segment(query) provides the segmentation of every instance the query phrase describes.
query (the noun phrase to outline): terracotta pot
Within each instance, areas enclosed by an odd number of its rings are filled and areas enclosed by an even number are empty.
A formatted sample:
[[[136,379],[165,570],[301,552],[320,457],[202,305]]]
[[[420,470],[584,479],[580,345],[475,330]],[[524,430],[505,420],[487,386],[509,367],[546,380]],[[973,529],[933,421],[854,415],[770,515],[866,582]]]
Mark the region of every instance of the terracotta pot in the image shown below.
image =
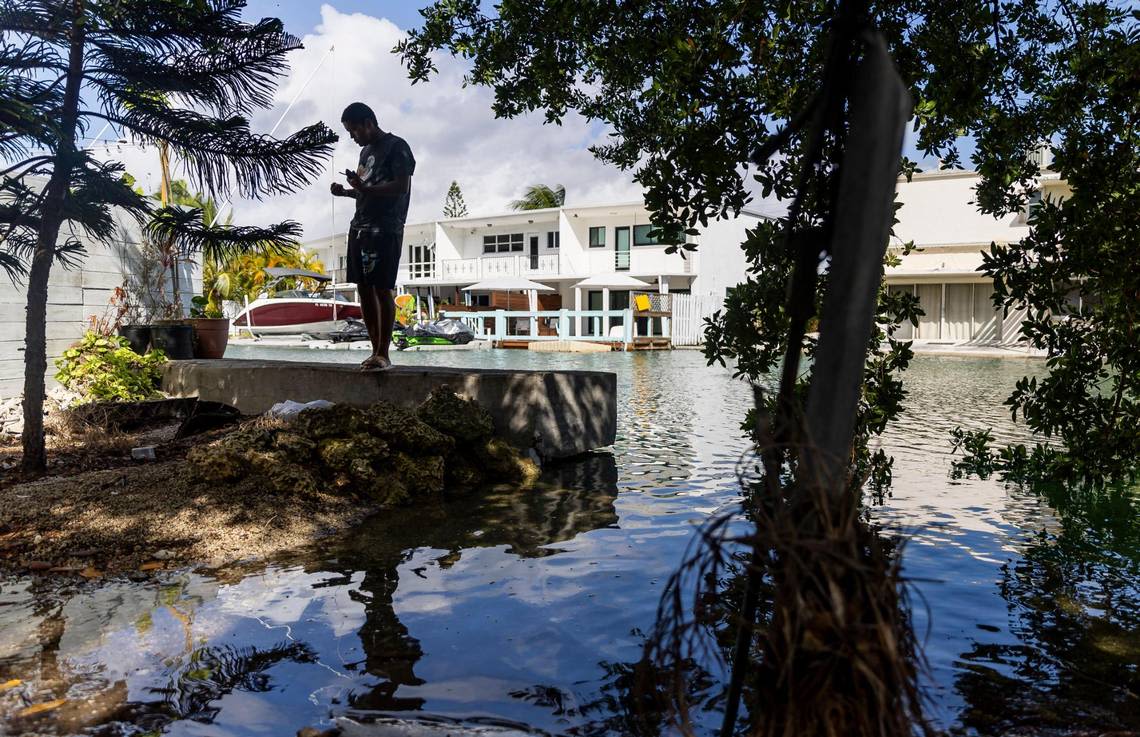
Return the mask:
[[[228,344],[230,322],[229,318],[195,318],[188,321],[194,328],[194,358],[217,359],[223,358]]]

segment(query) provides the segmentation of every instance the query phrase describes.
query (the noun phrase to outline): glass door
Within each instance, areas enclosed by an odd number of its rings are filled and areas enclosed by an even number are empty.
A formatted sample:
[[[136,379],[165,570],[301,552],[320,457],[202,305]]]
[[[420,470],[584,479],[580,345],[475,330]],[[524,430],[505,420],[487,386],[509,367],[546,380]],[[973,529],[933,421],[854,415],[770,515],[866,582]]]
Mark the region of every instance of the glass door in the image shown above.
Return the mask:
[[[531,271],[537,271],[539,267],[539,236],[536,234],[530,236],[529,241],[529,267]]]
[[[630,268],[630,227],[615,227],[615,271],[628,271]]]

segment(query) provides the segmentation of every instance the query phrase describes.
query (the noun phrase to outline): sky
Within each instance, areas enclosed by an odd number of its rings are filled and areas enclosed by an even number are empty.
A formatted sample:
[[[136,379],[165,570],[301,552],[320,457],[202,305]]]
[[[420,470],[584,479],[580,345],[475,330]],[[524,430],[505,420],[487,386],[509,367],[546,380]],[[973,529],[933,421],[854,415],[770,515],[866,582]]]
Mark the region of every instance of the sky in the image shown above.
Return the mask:
[[[329,195],[331,181],[343,181],[343,169],[356,167],[359,149],[341,128],[340,113],[348,103],[361,99],[376,111],[381,127],[406,139],[417,161],[408,221],[413,222],[440,218],[449,182],[458,181],[471,214],[504,213],[509,202],[522,196],[525,186],[537,183],[566,186],[568,204],[639,200],[642,192],[632,181],[632,174],[598,162],[586,148],[605,139],[604,129],[572,115],[561,126],[544,124],[541,114],[510,120],[496,120],[491,112],[492,90],[462,87],[463,62],[442,54],[436,61],[441,72],[428,83],[412,85],[392,48],[420,19],[417,2],[342,0],[324,4],[307,0],[251,0],[246,12],[249,21],[270,15],[282,18],[288,31],[300,37],[305,48],[290,54],[290,70],[278,87],[273,108],[252,115],[251,128],[268,134],[295,96],[296,100],[276,132],[280,137],[320,120],[343,135],[323,175],[307,187],[290,195],[233,203],[234,224],[268,224],[290,218],[303,224],[305,242],[346,229],[355,203]],[[149,192],[159,187],[158,158],[154,150],[124,146],[112,150]]]
[[[462,86],[464,62],[440,53],[435,59],[440,72],[427,83],[412,85],[392,47],[422,20],[417,9],[428,0],[337,0],[323,4],[314,0],[249,0],[245,17],[251,22],[267,16],[281,17],[288,31],[301,38],[304,48],[290,54],[290,70],[281,78],[272,108],[254,113],[250,125],[255,132],[269,133],[280,120],[277,136],[284,136],[319,120],[343,135],[322,175],[302,190],[255,201],[237,200],[232,203],[234,224],[264,225],[291,218],[303,225],[305,242],[346,230],[355,204],[349,199],[332,197],[328,188],[346,168],[355,168],[359,150],[339,124],[341,110],[349,103],[360,99],[376,111],[381,127],[407,139],[417,162],[408,221],[415,222],[440,218],[449,183],[457,180],[471,215],[502,213],[531,184],[565,185],[569,205],[641,200],[642,191],[632,180],[632,173],[597,161],[587,147],[607,141],[605,127],[570,113],[560,125],[545,124],[541,113],[507,121],[493,118],[491,89]],[[159,189],[158,155],[154,149],[110,144],[108,155],[122,162],[148,192]],[[114,139],[114,131],[89,132],[98,139]],[[753,203],[761,209],[779,211],[776,203]],[[183,177],[175,160],[173,177]],[[914,159],[913,146],[903,147]]]

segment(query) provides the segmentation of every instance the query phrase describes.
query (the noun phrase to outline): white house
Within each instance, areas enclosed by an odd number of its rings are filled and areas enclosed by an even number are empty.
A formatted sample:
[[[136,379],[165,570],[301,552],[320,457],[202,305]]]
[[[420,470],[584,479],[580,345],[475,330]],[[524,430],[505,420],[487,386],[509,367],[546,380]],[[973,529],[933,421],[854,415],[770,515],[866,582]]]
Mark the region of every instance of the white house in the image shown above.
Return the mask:
[[[982,255],[993,243],[1008,244],[1018,242],[1029,234],[1026,211],[996,219],[979,213],[973,203],[974,190],[980,175],[970,171],[936,171],[914,175],[911,182],[900,180],[897,191],[902,205],[892,245],[898,253],[903,243],[911,241],[920,249],[904,257],[899,265],[887,269],[885,277],[890,288],[916,294],[925,313],[916,329],[906,324],[897,337],[923,343],[966,343],[991,344],[1016,342],[1018,326],[1025,318],[1024,312],[1012,312],[1005,316],[991,304],[992,282],[978,270],[983,261]],[[1056,173],[1045,172],[1039,182],[1042,197],[1065,198],[1071,191]]]
[[[520,276],[553,287],[564,308],[578,310],[624,309],[628,306],[629,290],[575,287],[588,277],[624,274],[650,284],[654,291],[707,296],[718,308],[727,291],[747,278],[742,242],[746,231],[767,216],[754,209],[744,210],[739,217],[710,223],[691,239],[699,248],[685,255],[669,254],[649,238],[649,213],[641,202],[555,208],[407,224],[398,288],[455,304],[468,299],[461,288],[494,276]],[[1002,314],[991,305],[992,283],[978,270],[991,243],[1014,243],[1029,234],[1026,212],[995,219],[978,212],[972,199],[980,175],[970,171],[934,171],[899,180],[898,195],[903,205],[890,247],[901,254],[901,244],[912,241],[918,249],[902,258],[900,265],[888,268],[885,277],[891,288],[916,294],[925,313],[916,329],[905,324],[897,337],[916,340],[916,345],[948,343],[998,344],[1015,342],[1024,313]],[[346,235],[340,234],[305,244],[343,281]],[[1046,171],[1039,180],[1042,196],[1063,198],[1071,191],[1055,173]]]
[[[651,286],[652,291],[712,296],[719,305],[728,289],[743,281],[746,263],[740,245],[748,228],[754,227],[765,215],[746,209],[739,217],[710,223],[689,239],[699,247],[695,252],[670,254],[649,235],[653,228],[643,202],[566,207],[475,216],[407,224],[404,234],[404,250],[398,282],[400,290],[431,297],[433,302],[464,303],[467,299],[486,300],[487,296],[468,297],[462,288],[483,280],[504,276],[521,277],[552,287],[563,308],[579,310],[626,309],[631,289],[614,286],[576,287],[588,277],[632,277]],[[340,234],[304,244],[307,250],[315,251],[340,282],[344,279],[346,235]]]

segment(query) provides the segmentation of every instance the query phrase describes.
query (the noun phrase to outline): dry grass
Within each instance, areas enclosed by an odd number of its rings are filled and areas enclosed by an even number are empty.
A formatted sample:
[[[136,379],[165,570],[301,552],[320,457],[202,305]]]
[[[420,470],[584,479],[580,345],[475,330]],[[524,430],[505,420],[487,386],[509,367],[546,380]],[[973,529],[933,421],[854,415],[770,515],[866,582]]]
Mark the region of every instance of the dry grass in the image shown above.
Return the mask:
[[[14,484],[0,490],[0,568],[23,571],[52,568],[102,572],[131,571],[157,559],[174,566],[190,563],[216,565],[253,557],[262,557],[309,543],[333,531],[344,529],[375,510],[359,499],[344,496],[332,490],[288,497],[267,492],[254,483],[221,486],[201,483],[190,475],[182,457],[153,463],[93,471]]]

